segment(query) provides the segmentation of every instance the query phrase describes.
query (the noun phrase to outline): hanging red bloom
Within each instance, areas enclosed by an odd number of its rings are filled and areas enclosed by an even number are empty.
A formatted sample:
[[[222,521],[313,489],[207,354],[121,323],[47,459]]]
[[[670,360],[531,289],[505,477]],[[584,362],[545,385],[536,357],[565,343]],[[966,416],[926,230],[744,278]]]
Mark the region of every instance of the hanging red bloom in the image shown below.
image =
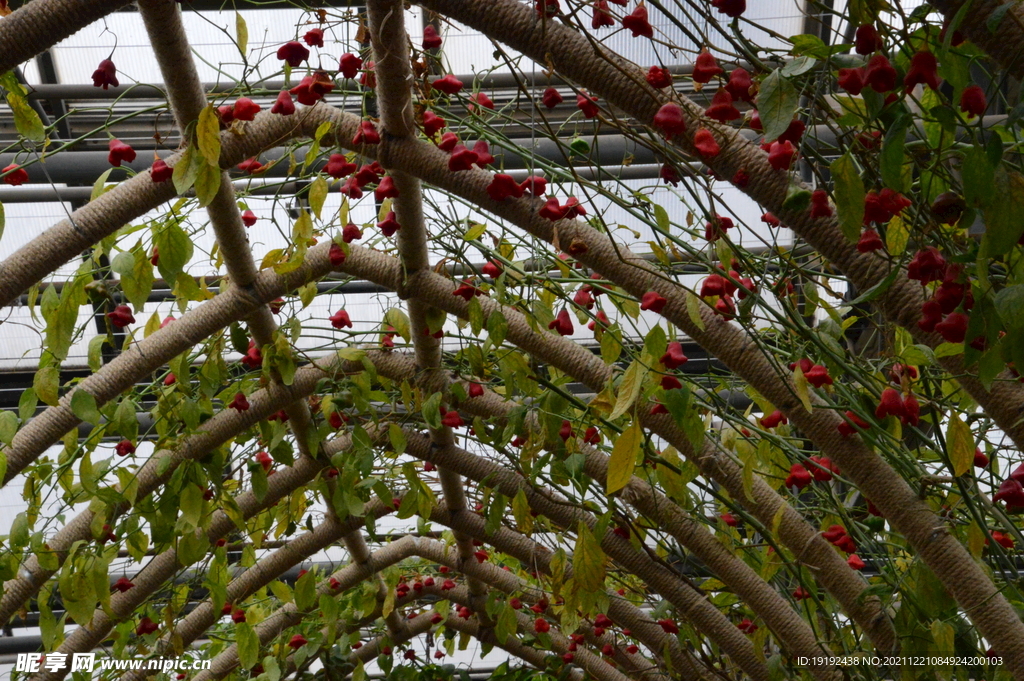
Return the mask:
[[[593,7],[593,12],[591,25],[593,29],[598,29],[602,27],[615,25],[615,21],[609,9],[607,0],[595,0]]]
[[[855,50],[857,54],[866,56],[884,49],[884,44],[875,26],[871,24],[865,24],[858,27],[855,34]]]
[[[563,98],[556,88],[552,87],[548,87],[542,94],[542,102],[547,109],[552,109],[563,102]]]
[[[631,32],[634,38],[642,36],[649,38],[653,38],[654,33],[653,28],[649,22],[647,10],[645,4],[640,4],[636,8],[630,15],[623,17],[622,22],[623,27]]]
[[[292,68],[296,68],[309,57],[309,50],[297,41],[289,41],[280,47],[277,52],[277,58],[286,61]]]
[[[448,74],[442,78],[437,79],[432,82],[432,88],[450,96],[460,92],[465,85],[452,74]]]
[[[753,86],[753,82],[750,73],[744,69],[738,67],[730,72],[729,80],[724,87],[735,100],[753,102],[753,97],[751,90]]]
[[[984,89],[978,85],[972,85],[964,89],[961,96],[960,103],[960,109],[969,116],[981,116],[987,108],[987,101]]]
[[[736,18],[742,15],[746,9],[746,0],[711,0],[711,5],[717,9],[721,13],[725,14],[730,17]]]
[[[733,96],[724,88],[720,88],[713,97],[711,104],[705,112],[707,116],[720,122],[724,123],[738,119],[742,116],[733,104]]]
[[[719,66],[715,57],[705,48],[697,56],[692,73],[692,77],[695,82],[705,84],[709,82],[714,78],[723,74],[724,70]]]
[[[427,24],[424,29],[422,48],[425,50],[437,49],[441,47],[443,43],[443,41],[436,28],[431,24]]]
[[[654,126],[661,130],[665,135],[667,139],[671,139],[676,136],[686,131],[686,123],[683,114],[682,108],[677,104],[672,101],[663,105],[655,115],[653,120]]]
[[[124,162],[132,163],[136,158],[136,152],[131,146],[113,137],[108,143],[109,152],[108,155],[108,162],[115,167],[119,167]]]
[[[833,211],[829,203],[828,195],[825,190],[819,189],[812,192],[811,203],[811,211],[810,213],[812,218],[823,218],[832,217]]]
[[[651,66],[645,78],[649,85],[657,89],[665,88],[672,85],[672,76],[668,69],[656,66]]]
[[[938,64],[935,55],[928,51],[919,51],[912,56],[910,66],[904,79],[905,90],[909,92],[915,87],[920,84],[928,85],[933,90],[938,91],[940,80],[937,72]]]
[[[294,114],[296,109],[292,98],[288,90],[282,90],[279,94],[274,104],[271,108],[271,113],[286,116]]]
[[[885,93],[893,90],[896,86],[897,73],[895,69],[884,55],[876,54],[869,61],[865,68],[864,77],[864,83],[877,92],[881,93]]]
[[[557,317],[548,324],[548,328],[556,331],[559,335],[564,336],[570,335],[575,331],[568,311],[566,309],[562,309],[556,316]]]
[[[591,119],[597,116],[599,109],[596,103],[597,98],[586,94],[587,93],[582,93],[577,96],[577,108],[582,111],[586,119]]]
[[[136,322],[130,308],[126,305],[119,305],[113,310],[105,315],[110,319],[112,325],[119,329],[127,327],[128,325]]]
[[[151,178],[154,183],[162,183],[171,179],[173,172],[173,168],[169,166],[161,159],[156,159],[150,169]]]
[[[380,137],[372,121],[365,120],[360,123],[359,129],[353,140],[353,144],[358,145],[367,144],[372,145],[380,143]]]
[[[341,56],[339,63],[339,70],[346,79],[354,79],[363,65],[363,60],[355,54],[350,53],[346,53]]]
[[[377,226],[385,236],[390,237],[394,235],[401,227],[396,218],[396,215],[394,211],[389,211],[385,219],[381,222],[377,223]]]
[[[694,138],[694,146],[703,159],[708,160],[718,156],[721,151],[720,147],[713,135],[707,128],[700,128],[697,132]]]
[[[99,64],[97,68],[92,75],[92,79],[94,87],[102,87],[105,91],[110,86],[118,87],[119,82],[116,76],[116,67],[113,61],[109,59],[104,59]]]

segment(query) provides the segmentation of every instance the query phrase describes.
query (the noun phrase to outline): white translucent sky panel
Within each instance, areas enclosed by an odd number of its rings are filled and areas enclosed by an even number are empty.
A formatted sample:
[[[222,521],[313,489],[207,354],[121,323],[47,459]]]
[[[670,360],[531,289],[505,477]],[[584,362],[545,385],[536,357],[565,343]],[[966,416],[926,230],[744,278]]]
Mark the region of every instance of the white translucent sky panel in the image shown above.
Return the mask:
[[[58,44],[54,51],[60,81],[67,83],[89,83],[96,64],[109,56],[116,45],[113,56],[122,83],[158,83],[162,80],[139,14],[132,12],[118,12],[88,27]],[[205,81],[232,80],[240,78],[246,68],[235,44],[235,11],[199,12],[185,10],[184,21],[191,44],[203,59],[196,59],[200,77]],[[275,53],[280,44],[297,38],[316,24],[312,14],[296,9],[242,10],[248,30],[250,67],[255,67],[255,78],[266,78],[281,70]],[[446,38],[444,58],[451,72],[463,74],[487,70],[498,63],[493,58],[494,47],[489,39],[462,26],[446,24],[442,33]],[[620,27],[600,30],[594,35],[610,48],[641,64],[689,62],[689,56],[673,56],[668,48],[645,39],[636,39]],[[799,33],[802,19],[798,0],[762,0],[751,5],[746,15],[748,19],[782,35]],[[353,23],[332,22],[325,29],[325,47],[312,50],[310,65],[336,70],[338,57],[345,52],[355,50]],[[699,49],[673,21],[656,10],[650,10],[657,40],[691,51]],[[407,28],[414,45],[420,44],[422,37],[422,19],[419,7],[406,12]],[[671,3],[668,8],[685,27],[707,36],[713,44],[721,40],[720,36],[708,35],[708,27],[694,22]],[[757,27],[744,23],[741,31],[755,44],[775,47],[775,41]],[[33,61],[24,66],[29,82],[38,82],[38,72]],[[585,9],[580,18],[589,22],[589,14]],[[515,51],[505,50],[512,58],[519,57]],[[339,15],[350,10],[336,9]]]
[[[6,224],[0,244],[0,259],[6,259],[20,248],[63,219],[71,212],[70,204],[58,202],[8,202],[3,205],[6,216]],[[75,272],[80,264],[78,259],[62,264],[51,278],[62,281]]]
[[[13,370],[30,370],[38,368],[38,363],[45,337],[45,324],[39,311],[37,302],[36,314],[38,321],[33,320],[27,306],[10,307],[0,308],[0,369]],[[84,333],[70,347],[67,358],[62,365],[66,368],[87,366],[88,342],[95,333],[95,327],[92,320],[93,311],[90,305],[84,305],[79,310],[77,325],[89,324]]]

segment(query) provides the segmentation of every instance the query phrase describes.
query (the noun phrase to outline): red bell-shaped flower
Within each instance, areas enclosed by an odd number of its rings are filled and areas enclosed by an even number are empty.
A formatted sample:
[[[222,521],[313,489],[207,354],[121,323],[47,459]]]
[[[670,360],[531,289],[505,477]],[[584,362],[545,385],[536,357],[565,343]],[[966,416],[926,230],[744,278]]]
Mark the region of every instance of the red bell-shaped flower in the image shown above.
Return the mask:
[[[393,178],[390,176],[384,176],[374,191],[374,196],[377,202],[383,201],[386,198],[397,198],[399,195],[399,189],[395,186]]]
[[[498,201],[502,201],[507,198],[519,198],[523,196],[524,190],[509,174],[499,173],[493,176],[492,181],[487,188],[488,194],[492,200]]]
[[[729,91],[724,88],[720,88],[713,97],[711,104],[705,112],[707,116],[720,122],[724,123],[738,119],[742,116],[733,104],[733,98]]]
[[[586,119],[591,119],[597,116],[599,109],[596,103],[597,98],[589,95],[585,93],[577,94],[577,108],[582,111]]]
[[[549,87],[542,93],[542,102],[547,109],[552,109],[564,101],[560,93],[553,87]]]
[[[331,154],[324,168],[328,175],[336,180],[349,175],[355,171],[357,167],[356,163],[351,162],[342,154]]]
[[[774,170],[787,170],[791,167],[796,156],[796,150],[791,142],[787,140],[783,142],[776,141],[771,144],[770,150],[768,156],[769,163]]]
[[[345,309],[338,310],[334,315],[329,317],[332,327],[336,329],[349,328],[353,326],[349,316],[349,315]]]
[[[108,160],[111,165],[118,168],[124,161],[131,163],[136,159],[136,152],[131,146],[113,137],[108,143],[109,152],[108,155]]]
[[[106,315],[110,320],[112,325],[118,328],[124,328],[136,321],[130,309],[127,305],[118,305],[115,309]]]
[[[724,87],[735,100],[751,102],[753,101],[751,90],[753,83],[750,73],[744,69],[738,67],[730,72],[729,80]]]
[[[677,104],[673,102],[669,102],[660,107],[653,119],[654,126],[663,132],[666,138],[670,139],[685,132],[686,128],[686,123],[683,114],[682,108]]]
[[[363,60],[355,54],[347,53],[341,56],[339,64],[339,70],[343,76],[348,79],[354,79],[363,65]]]
[[[840,68],[838,74],[838,86],[848,93],[855,96],[860,94],[865,86],[866,70],[863,68]]]
[[[636,8],[630,15],[623,17],[622,22],[623,27],[631,32],[633,37],[642,37],[653,38],[653,28],[649,22],[647,10],[645,4],[640,4]]]
[[[432,82],[432,88],[450,96],[460,92],[465,85],[452,74],[448,74],[442,78],[436,80]]]
[[[861,253],[867,253],[882,249],[884,245],[878,232],[873,229],[866,229],[861,235],[857,244],[857,250]]]
[[[342,230],[342,238],[345,243],[350,243],[353,241],[359,240],[363,237],[362,232],[358,226],[352,223],[348,223]]]
[[[467,149],[463,144],[457,144],[448,160],[448,169],[454,172],[468,170],[478,161],[478,154],[474,151]]]
[[[878,93],[885,93],[893,90],[896,86],[897,73],[895,69],[884,55],[876,54],[869,61],[865,68],[864,77],[864,81],[865,85],[869,86]]]
[[[938,91],[940,80],[937,72],[938,64],[935,55],[929,51],[919,51],[912,56],[910,66],[904,79],[905,90],[909,92],[919,84],[927,85],[933,90]]]
[[[593,7],[593,12],[591,25],[593,29],[598,29],[607,26],[615,26],[615,20],[609,9],[607,0],[595,0]]]
[[[173,174],[173,168],[169,166],[161,159],[156,159],[150,169],[151,178],[154,183],[162,183],[171,179]]]
[[[353,144],[358,145],[367,144],[371,145],[378,144],[380,140],[379,134],[371,121],[364,120],[360,124],[359,130],[353,139]]]
[[[672,85],[672,76],[668,69],[656,66],[651,66],[648,72],[645,76],[647,83],[656,89],[660,89],[668,87]]]
[[[705,48],[697,56],[693,70],[692,77],[695,82],[705,84],[709,82],[714,78],[723,74],[724,70],[719,66],[715,57]]]
[[[438,49],[442,46],[443,42],[435,27],[431,24],[427,24],[424,28],[424,32],[422,46],[424,50]]]
[[[257,216],[251,210],[247,209],[241,213],[241,219],[245,227],[250,227],[255,225],[258,220]]]
[[[337,243],[332,243],[329,249],[329,260],[333,268],[339,268],[344,262],[346,258],[346,254],[343,248]]]
[[[667,369],[674,370],[685,364],[688,360],[684,353],[680,342],[675,341],[668,344],[666,352],[660,357],[660,361]]]
[[[277,58],[286,61],[292,68],[296,68],[309,57],[309,50],[297,41],[289,41],[280,47],[277,52]]]
[[[722,150],[711,132],[705,128],[701,128],[696,133],[694,139],[694,147],[704,160],[709,160],[719,155]]]
[[[865,24],[858,27],[855,34],[855,50],[857,54],[866,56],[883,49],[884,44],[875,26],[871,24]]]
[[[296,109],[292,97],[288,90],[282,90],[279,94],[274,104],[271,108],[271,113],[286,116],[294,114]]]
[[[812,218],[825,218],[832,217],[833,211],[829,203],[827,192],[821,188],[812,192],[811,203],[811,209],[810,213]]]
[[[568,311],[564,308],[555,316],[557,317],[548,324],[548,328],[556,331],[559,335],[564,336],[570,335],[575,331]]]
[[[742,15],[746,9],[746,0],[712,0],[711,5],[717,9],[721,13],[725,14],[730,17],[736,18]]]
[[[656,313],[660,313],[664,308],[667,302],[667,300],[655,291],[649,291],[642,296],[640,307],[641,310],[649,310]]]
[[[116,67],[113,61],[109,59],[104,59],[99,64],[97,68],[92,75],[92,79],[94,87],[101,87],[106,91],[110,85],[116,87],[120,84],[116,75]]]
[[[228,408],[234,409],[238,411],[246,411],[251,407],[244,393],[237,392],[231,403],[228,404]]]
[[[978,85],[971,85],[963,90],[960,101],[960,109],[969,116],[981,116],[987,108],[987,100],[984,89]]]
[[[396,215],[394,211],[389,211],[385,219],[381,222],[377,223],[377,226],[385,236],[390,237],[394,235],[401,227],[396,218]]]

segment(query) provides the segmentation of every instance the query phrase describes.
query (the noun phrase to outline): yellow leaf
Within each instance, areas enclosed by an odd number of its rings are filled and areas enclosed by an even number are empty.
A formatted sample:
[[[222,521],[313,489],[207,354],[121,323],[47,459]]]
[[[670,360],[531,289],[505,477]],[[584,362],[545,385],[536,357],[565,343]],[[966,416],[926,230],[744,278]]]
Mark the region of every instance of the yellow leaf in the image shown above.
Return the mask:
[[[595,593],[603,589],[605,577],[605,556],[597,540],[585,522],[581,521],[578,524],[576,545],[574,550],[573,559],[574,580],[579,587],[586,592]]]
[[[902,254],[905,250],[909,236],[909,231],[907,226],[902,218],[902,214],[898,214],[893,217],[886,226],[886,247],[890,255],[897,256]]]
[[[691,320],[697,328],[702,331],[705,330],[705,325],[700,314],[700,308],[701,302],[692,292],[687,291],[685,296],[686,302],[686,309]]]
[[[974,438],[969,426],[961,420],[957,412],[950,412],[949,423],[947,428],[946,439],[947,449],[953,468],[954,475],[959,476],[971,470],[973,464],[974,450]]]
[[[312,211],[319,220],[321,213],[328,191],[327,183],[322,176],[318,176],[311,184],[309,191],[309,204]]]
[[[236,41],[238,45],[240,53],[245,56],[247,52],[248,34],[247,25],[245,20],[240,13],[236,12]]]
[[[634,422],[621,433],[615,442],[609,462],[606,485],[606,493],[610,495],[621,489],[628,484],[632,477],[636,461],[643,439],[643,433],[638,423]]]
[[[639,396],[648,371],[647,367],[634,360],[627,369],[620,384],[614,409],[609,416],[610,421],[616,419],[627,412]]]
[[[200,152],[210,166],[219,167],[219,159],[221,151],[221,145],[219,132],[220,118],[216,109],[212,104],[203,109],[200,113],[196,129],[197,144]]]
[[[793,380],[794,390],[808,413],[812,412],[813,407],[810,398],[809,389],[809,385],[800,367],[798,365],[793,372]]]

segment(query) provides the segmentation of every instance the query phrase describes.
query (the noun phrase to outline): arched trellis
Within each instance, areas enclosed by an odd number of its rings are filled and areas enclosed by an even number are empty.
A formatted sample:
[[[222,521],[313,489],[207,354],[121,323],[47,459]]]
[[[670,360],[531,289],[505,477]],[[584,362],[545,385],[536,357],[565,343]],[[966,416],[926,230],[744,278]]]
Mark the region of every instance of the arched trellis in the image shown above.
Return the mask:
[[[427,391],[445,390],[450,377],[440,369],[440,343],[419,333],[432,306],[466,320],[470,304],[452,295],[453,283],[429,270],[418,182],[443,188],[551,243],[578,243],[576,258],[636,298],[654,290],[666,299],[663,316],[711,352],[773,403],[873,501],[932,569],[1019,678],[1024,677],[1024,626],[996,587],[903,479],[858,437],[842,438],[835,430],[841,419],[817,397],[806,410],[790,377],[773,359],[762,356],[745,332],[702,306],[695,318],[684,289],[583,222],[538,218],[536,199],[491,200],[486,190],[493,176],[483,169],[451,173],[444,153],[416,139],[401,2],[370,2],[369,27],[376,59],[382,134],[380,144],[354,149],[387,167],[400,194],[393,205],[399,222],[399,260],[352,245],[343,264],[330,263],[328,243],[310,250],[301,268],[285,276],[256,271],[226,173],[208,210],[233,287],[133,348],[74,389],[90,393],[100,405],[116,397],[134,382],[232,321],[247,319],[258,347],[273,342],[275,324],[265,303],[334,269],[380,284],[408,298],[416,362],[379,352],[371,360],[380,374],[417,380]],[[789,176],[770,169],[763,154],[729,128],[706,121],[701,109],[681,95],[670,97],[645,85],[641,69],[590,43],[569,25],[539,20],[530,7],[511,1],[426,0],[422,6],[478,29],[543,62],[649,126],[660,106],[671,99],[680,105],[689,128],[708,127],[724,151],[708,165],[724,178],[744,169],[751,179],[743,189],[787,223],[864,291],[889,278],[891,265],[879,257],[858,254],[833,221],[785,208]],[[641,422],[699,465],[799,558],[817,565],[817,577],[881,650],[893,650],[895,636],[876,599],[864,596],[865,584],[797,512],[758,478],[749,492],[738,464],[711,443],[697,453],[669,417],[649,415]],[[194,458],[278,410],[286,408],[302,456],[292,469],[279,471],[262,500],[247,492],[235,501],[244,518],[256,514],[315,477],[339,441],[310,452],[306,434],[313,425],[303,397],[314,392],[317,379],[344,368],[337,363],[307,369],[288,387],[276,377],[247,413],[226,412],[176,448],[153,457],[152,475],[143,474],[140,498],[158,489],[168,473],[156,474],[161,456],[180,461]],[[145,173],[102,196],[0,265],[0,289],[6,302],[43,277],[55,251],[65,260],[173,195],[172,185],[153,183]],[[699,556],[765,620],[789,655],[815,654],[815,635],[766,583],[712,545],[679,507],[635,481],[622,496],[642,513],[669,526],[674,537]],[[565,528],[597,520],[568,510],[508,472],[455,446],[450,428],[431,429],[429,438],[408,430],[409,453],[437,463],[449,514],[467,514],[461,475],[513,495],[522,488],[536,510]],[[611,533],[598,538],[606,553],[671,602],[726,652],[733,663],[752,678],[768,678],[749,641],[675,576]],[[165,77],[169,98],[180,127],[185,130],[206,104],[189,53],[175,3],[143,0],[140,6]],[[320,104],[302,112],[293,120],[262,114],[243,136],[222,135],[221,167],[228,167],[290,136],[309,136],[327,120],[336,145],[348,148],[361,121]],[[521,313],[486,299],[479,303],[486,317],[499,311],[509,324],[507,340],[599,392],[608,383],[613,370],[573,343],[535,331]],[[35,0],[0,24],[0,44],[11,44],[11,30],[34,29],[25,49],[38,51],[125,2],[49,3]],[[20,430],[9,449],[6,483],[78,422],[69,395]],[[1024,426],[1016,413],[1024,400],[1017,382],[1000,379],[989,390],[965,372],[958,357],[943,357],[941,361],[1020,448]],[[883,313],[929,347],[942,341],[919,330],[922,290],[898,271],[888,293],[876,302]],[[134,589],[114,598],[113,619],[126,617],[174,572],[179,561],[171,550],[149,565]],[[9,617],[56,572],[31,561],[24,575],[5,588],[0,614]],[[478,604],[486,588],[473,561],[472,533],[455,521],[459,563],[471,580],[455,601]],[[86,650],[101,642],[113,625],[99,609],[90,624],[69,637],[60,650]],[[329,530],[347,540],[357,574],[370,558],[355,521]],[[62,530],[50,547],[59,553],[90,534],[92,515],[88,511]],[[468,412],[490,417],[507,415],[510,405],[491,392],[459,405]],[[221,513],[206,532],[213,541],[233,528],[229,515]],[[590,477],[601,480],[604,455],[585,448]],[[406,624],[392,617],[388,625],[396,638],[419,630],[421,619]],[[517,648],[513,653],[540,664],[533,650]],[[837,669],[814,668],[816,676],[835,679]],[[449,626],[480,631],[449,616]],[[678,144],[693,156],[688,136]],[[708,673],[698,666],[689,666],[694,676]],[[13,50],[11,60],[33,56]],[[494,626],[483,616],[478,627]]]

